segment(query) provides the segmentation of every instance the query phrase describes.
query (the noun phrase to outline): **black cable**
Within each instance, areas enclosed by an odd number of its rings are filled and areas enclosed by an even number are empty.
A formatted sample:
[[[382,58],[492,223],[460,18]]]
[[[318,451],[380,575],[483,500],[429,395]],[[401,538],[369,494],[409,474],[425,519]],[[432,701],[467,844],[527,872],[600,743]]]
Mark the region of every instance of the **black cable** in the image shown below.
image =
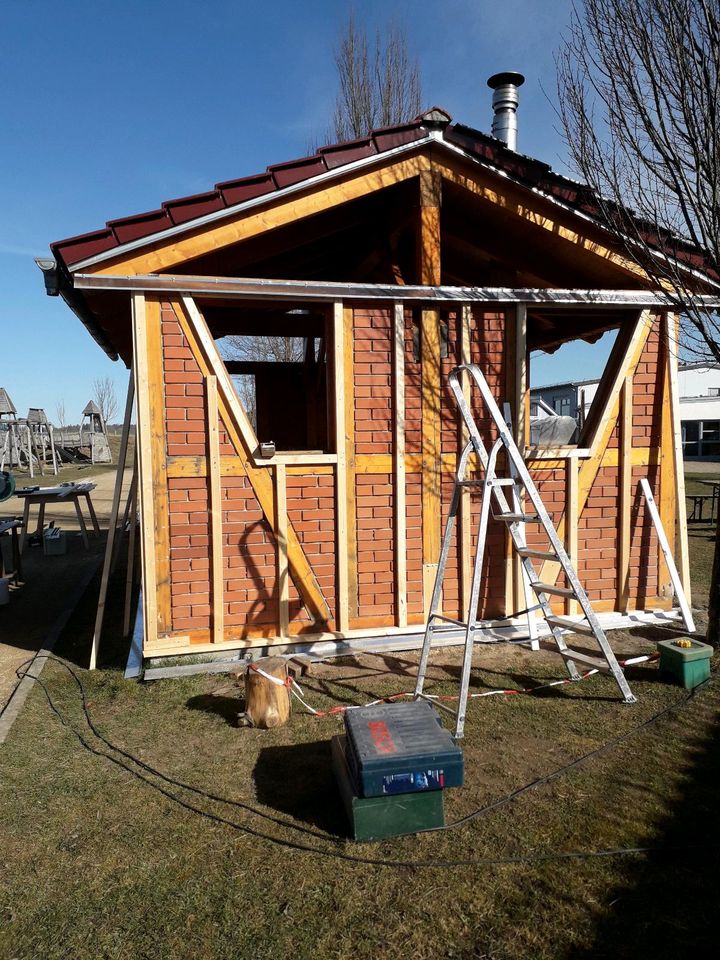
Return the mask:
[[[418,868],[444,868],[456,866],[483,866],[539,862],[567,859],[580,859],[648,853],[671,853],[695,848],[686,846],[657,848],[645,847],[612,848],[598,851],[574,851],[495,858],[477,858],[423,861],[404,861],[369,858],[330,849],[324,849],[271,835],[197,807],[151,780],[117,758],[93,747],[63,716],[55,704],[44,682],[36,677],[31,677],[41,686],[51,709],[60,721],[88,751],[113,763],[184,809],[236,830],[287,848],[366,865]],[[71,674],[80,692],[84,716],[93,734],[106,745],[150,773],[172,784],[218,802],[236,805],[282,826],[290,827],[336,843],[342,843],[328,836],[273,817],[249,805],[217,796],[168,777],[108,740],[97,730],[88,711],[86,694],[81,680],[74,670],[61,659],[49,654],[47,658],[57,662]],[[694,694],[692,690],[683,699],[669,706],[634,728],[544,777],[540,778],[448,825],[419,832],[430,833],[452,829],[517,798],[524,793],[557,777],[588,759],[606,750],[652,724],[676,708],[685,704]],[[29,673],[18,669],[15,673],[21,678]]]

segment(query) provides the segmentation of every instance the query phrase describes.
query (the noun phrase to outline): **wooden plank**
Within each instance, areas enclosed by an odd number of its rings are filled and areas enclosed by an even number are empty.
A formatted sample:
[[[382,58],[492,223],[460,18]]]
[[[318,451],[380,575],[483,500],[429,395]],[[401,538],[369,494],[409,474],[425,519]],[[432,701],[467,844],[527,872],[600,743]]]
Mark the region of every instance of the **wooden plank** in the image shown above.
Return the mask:
[[[514,319],[515,330],[514,343],[514,376],[510,396],[513,421],[513,430],[515,442],[523,457],[529,436],[529,401],[527,359],[527,308],[525,304],[519,304],[515,306]],[[513,573],[514,609],[519,610],[528,607],[521,557],[513,552]],[[519,496],[521,509],[524,510],[526,498],[522,490]]]
[[[394,441],[393,464],[394,490],[394,558],[395,586],[395,620],[398,627],[407,626],[407,526],[406,503],[405,440],[405,325],[404,308],[402,303],[395,303],[394,308],[393,395],[394,417]]]
[[[344,332],[343,347],[344,351],[343,365],[345,411],[345,430],[346,486],[345,490],[347,519],[347,593],[348,615],[351,622],[358,617],[357,533],[356,496],[355,408],[354,363],[354,308],[344,306],[343,311]]]
[[[286,468],[284,464],[277,464],[274,471],[275,489],[275,534],[277,545],[278,608],[279,612],[279,635],[286,638],[289,634],[289,583],[288,542],[287,483]]]
[[[473,562],[472,549],[472,501],[469,488],[465,487],[461,490],[460,511],[459,553],[460,557],[460,608],[461,618],[469,613]],[[463,304],[461,308],[460,321],[460,364],[472,364],[471,345],[471,329],[472,309],[470,304]],[[463,380],[463,395],[466,403],[470,406],[471,400],[471,388],[469,379],[466,375]],[[461,432],[458,458],[468,438]]]
[[[421,362],[422,457],[423,581],[424,611],[428,612],[440,552],[441,534],[441,426],[440,413],[441,391],[441,348],[440,315],[438,310],[423,310],[421,314]]]
[[[171,585],[170,562],[169,503],[166,462],[165,394],[161,316],[161,306],[159,300],[147,299],[146,304],[147,372],[149,396],[150,436],[152,456],[153,517],[155,553],[155,574],[158,634],[162,635],[171,629]]]
[[[157,592],[157,583],[155,563],[155,528],[151,432],[151,416],[149,391],[146,304],[145,296],[141,293],[132,295],[133,364],[137,402],[136,446],[138,454],[140,509],[141,551],[143,578],[143,648],[158,641]]]
[[[217,382],[216,376],[211,375],[206,378],[206,422],[208,442],[209,501],[210,522],[212,634],[214,643],[222,642],[224,638],[224,571],[222,525],[222,493],[220,469],[219,421]]]
[[[663,552],[671,580],[670,598],[665,597],[664,599],[671,599],[673,590],[677,599],[683,618],[686,630],[691,633],[695,633],[695,626],[690,607],[683,590],[678,571],[675,565],[670,547],[662,521],[657,508],[649,482],[646,478],[642,478],[640,482],[641,486],[651,518],[656,530],[660,544],[660,548]]]
[[[372,171],[360,170],[347,175],[339,182],[311,185],[305,194],[296,193],[286,198],[268,197],[268,201],[258,210],[242,211],[228,220],[177,236],[158,240],[139,251],[135,250],[87,268],[85,273],[102,276],[115,274],[134,275],[159,273],[187,261],[317,214],[417,176],[429,167],[429,160],[421,155],[392,162]]]
[[[618,418],[621,390],[627,376],[634,371],[647,341],[652,326],[649,311],[642,311],[634,324],[626,341],[624,351],[611,382],[591,444],[591,457],[583,461],[579,471],[578,504],[578,515],[582,516],[591,489],[600,468],[606,458],[607,447]],[[542,567],[540,578],[543,582],[554,583],[560,571],[560,564],[548,561]],[[556,526],[560,538],[564,537],[565,521],[564,516]]]
[[[672,455],[676,492],[676,529],[675,550],[680,580],[689,605],[691,602],[691,587],[686,512],[684,467],[682,445],[680,403],[678,379],[679,320],[677,315],[665,314],[665,332],[669,361],[669,391],[672,435]]]
[[[573,566],[577,571],[578,555],[578,459],[571,457],[566,460],[565,474],[566,478],[566,517],[564,546]],[[565,605],[565,614],[572,615],[579,613],[579,605],[575,599],[569,598]]]
[[[630,598],[629,577],[630,571],[631,522],[632,500],[633,390],[633,378],[631,374],[626,377],[622,389],[620,415],[620,438],[619,511],[617,530],[618,537],[617,558],[617,585],[618,609],[624,612],[628,609]]]
[[[676,544],[676,525],[677,503],[676,470],[674,459],[674,446],[672,405],[670,379],[671,358],[667,333],[668,315],[663,313],[660,345],[663,381],[661,420],[659,511],[661,522],[671,544]],[[662,546],[658,543],[658,595],[667,598],[672,596],[673,588],[670,569]]]
[[[337,455],[337,463],[335,483],[336,523],[335,547],[336,551],[337,591],[337,618],[338,628],[341,633],[347,633],[349,626],[348,586],[349,582],[348,557],[348,514],[345,413],[346,412],[344,363],[345,359],[344,338],[345,327],[342,301],[336,301],[333,307],[332,323],[334,400],[334,411],[335,447]]]
[[[254,431],[238,398],[204,319],[194,303],[189,297],[180,301],[171,301],[186,338],[205,376],[212,374],[217,377],[219,411],[229,436],[244,463],[245,470],[259,504],[270,526],[274,528],[274,499],[273,482],[266,467],[255,467],[251,460],[251,451],[258,447]],[[324,622],[331,620],[331,612],[292,525],[288,524],[288,555],[290,567],[297,587],[308,609],[317,620]]]
[[[128,384],[120,447],[119,451],[110,520],[104,560],[89,663],[89,670],[96,670],[99,646],[103,624],[107,590],[115,538],[117,534],[117,523],[127,455],[128,441],[134,398],[134,385],[133,372],[131,368]],[[27,516],[29,509],[29,499],[25,504],[25,521],[27,524]]]

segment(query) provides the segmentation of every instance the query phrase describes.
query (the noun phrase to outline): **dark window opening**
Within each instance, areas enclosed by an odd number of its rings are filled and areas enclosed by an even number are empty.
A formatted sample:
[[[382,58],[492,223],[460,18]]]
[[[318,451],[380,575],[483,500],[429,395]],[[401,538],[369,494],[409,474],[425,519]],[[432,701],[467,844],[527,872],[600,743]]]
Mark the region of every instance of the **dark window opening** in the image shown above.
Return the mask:
[[[419,311],[414,311],[413,316],[413,361],[419,363],[421,360],[421,323]],[[448,320],[442,317],[440,319],[440,359],[447,359],[449,355],[450,341]]]
[[[218,348],[260,444],[273,443],[277,452],[330,452],[329,407],[327,361],[327,341],[324,318],[305,310],[291,310],[286,313],[282,323],[260,317],[244,323],[244,317],[232,326],[233,332],[217,340]],[[259,327],[264,331],[260,334],[255,332]]]

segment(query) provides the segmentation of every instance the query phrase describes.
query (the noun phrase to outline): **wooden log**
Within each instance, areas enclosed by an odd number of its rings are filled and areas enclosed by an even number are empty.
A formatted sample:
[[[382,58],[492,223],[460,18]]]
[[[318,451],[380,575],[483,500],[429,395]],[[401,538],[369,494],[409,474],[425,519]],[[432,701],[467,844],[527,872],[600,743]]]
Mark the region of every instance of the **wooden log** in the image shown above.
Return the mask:
[[[280,657],[267,657],[257,661],[249,667],[245,680],[245,695],[246,701],[245,718],[252,726],[262,729],[267,729],[282,725],[288,721],[290,714],[290,693],[286,685],[287,671],[286,661]],[[279,683],[273,682],[269,677],[282,681]]]

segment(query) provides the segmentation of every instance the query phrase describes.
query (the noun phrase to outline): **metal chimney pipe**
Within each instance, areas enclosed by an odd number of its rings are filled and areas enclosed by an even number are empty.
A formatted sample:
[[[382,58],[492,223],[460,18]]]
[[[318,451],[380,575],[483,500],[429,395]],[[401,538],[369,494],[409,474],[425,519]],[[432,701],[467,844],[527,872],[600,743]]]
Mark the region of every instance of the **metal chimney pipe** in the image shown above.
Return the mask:
[[[490,77],[487,82],[488,86],[493,90],[492,105],[494,113],[492,125],[492,135],[506,144],[509,149],[515,151],[517,146],[517,120],[516,113],[519,101],[518,88],[526,81],[522,74],[514,72],[501,72]]]

